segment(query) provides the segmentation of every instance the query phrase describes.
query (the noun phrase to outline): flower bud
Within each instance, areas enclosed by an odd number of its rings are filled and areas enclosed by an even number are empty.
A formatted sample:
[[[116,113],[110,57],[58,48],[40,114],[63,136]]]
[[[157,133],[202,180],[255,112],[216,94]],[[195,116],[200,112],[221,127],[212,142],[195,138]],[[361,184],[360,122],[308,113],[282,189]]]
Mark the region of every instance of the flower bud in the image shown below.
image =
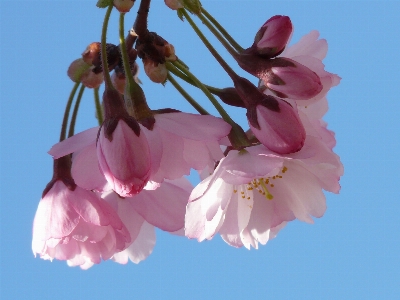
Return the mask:
[[[283,100],[271,96],[267,96],[259,104],[247,110],[247,115],[250,127],[253,133],[262,144],[271,150],[280,154],[285,154],[297,152],[303,147],[305,141],[306,133],[304,128],[297,113],[292,106]],[[272,106],[276,109],[271,109]]]
[[[292,24],[289,17],[285,16],[276,15],[268,20],[260,29],[256,35],[253,46],[252,47],[258,54],[268,58],[274,57],[280,54],[284,49],[291,35],[293,28]]]
[[[164,0],[165,4],[170,8],[173,10],[177,10],[184,7],[182,0]]]
[[[92,65],[92,67],[88,64],[81,58],[72,62],[69,67],[67,73],[70,79],[74,82],[82,82],[86,87],[91,88],[97,88],[102,84],[103,80],[103,74],[101,73],[95,74],[97,73],[93,72],[94,68]]]
[[[81,81],[86,87],[91,88],[97,88],[102,84],[104,79],[103,77],[103,73],[99,73],[97,74],[93,71],[93,67],[92,67],[86,71],[82,76]]]
[[[144,69],[144,70],[146,74],[153,82],[158,83],[163,83],[167,80],[168,71],[165,65],[165,64],[158,63],[150,59],[143,59]]]
[[[67,71],[67,74],[70,79],[74,82],[81,82],[82,75],[89,69],[90,69],[90,65],[86,63],[83,59],[79,58],[80,59],[77,59],[71,63]]]
[[[271,67],[262,78],[266,87],[276,93],[279,97],[286,98],[290,98],[296,100],[306,100],[315,96],[321,92],[323,87],[320,79],[318,75],[307,67],[293,60],[286,58],[278,58],[271,60]]]
[[[113,4],[114,6],[119,12],[124,13],[129,12],[132,7],[134,4],[134,0],[113,0]]]
[[[175,49],[173,45],[168,43],[166,43],[164,47],[164,53],[166,61],[176,61],[177,59],[176,55],[175,54]]]
[[[82,54],[82,58],[87,64],[91,65],[99,63],[101,63],[100,59],[101,51],[101,43],[97,42],[92,42],[94,43],[89,44],[85,50]]]
[[[114,69],[114,73],[111,76],[111,80],[113,84],[113,85],[117,90],[119,92],[122,94],[126,93],[125,92],[126,78],[124,71],[123,73],[123,68],[122,68],[118,66]],[[135,81],[135,82],[140,83],[140,81],[138,77],[139,69],[138,65],[135,61],[132,65],[131,69],[133,77]]]
[[[248,80],[238,76],[234,81],[235,88],[247,109],[246,115],[248,119],[249,125],[254,134],[262,144],[271,150],[281,154],[293,153],[298,151],[303,147],[306,135],[304,128],[297,113],[292,106],[283,100],[269,95],[264,94]]]

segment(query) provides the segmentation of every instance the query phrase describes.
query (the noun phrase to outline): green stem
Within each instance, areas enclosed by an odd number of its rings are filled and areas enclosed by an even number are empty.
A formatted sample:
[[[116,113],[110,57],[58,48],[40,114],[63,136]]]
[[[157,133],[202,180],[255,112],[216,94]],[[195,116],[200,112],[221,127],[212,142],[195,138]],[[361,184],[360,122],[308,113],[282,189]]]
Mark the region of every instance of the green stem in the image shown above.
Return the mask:
[[[78,96],[75,103],[73,112],[71,118],[68,135],[68,138],[74,135],[74,131],[76,122],[77,116],[79,109],[80,104],[85,87],[84,85],[81,85],[80,92],[79,90]]]
[[[204,115],[208,115],[210,114],[190,96],[179,84],[169,73],[167,77],[171,83],[192,106],[201,114]]]
[[[178,61],[170,62],[167,61],[166,64],[172,64],[176,66],[180,70],[188,76],[190,80],[191,80],[196,84],[198,88],[200,88],[217,110],[221,116],[226,122],[232,126],[231,131],[228,136],[232,145],[236,149],[241,149],[251,145],[247,138],[247,137],[244,131],[239,125],[234,122],[224,109],[216,99],[204,85],[188,70],[186,66]]]
[[[124,17],[125,13],[120,13],[119,24],[119,30],[120,48],[122,56],[124,70],[125,72],[125,76],[128,81],[129,85],[132,86],[134,81],[132,73],[129,62],[129,59],[126,46],[124,34]]]
[[[240,53],[244,51],[244,50],[220,24],[202,7],[201,11],[204,16],[214,25],[229,43]]]
[[[71,107],[76,91],[80,84],[80,82],[76,82],[72,90],[69,97],[67,102],[63,118],[60,135],[60,142],[64,140],[65,140],[66,136],[67,127],[69,115]]]
[[[176,76],[193,86],[198,87],[195,83],[191,80],[183,73],[177,69],[174,65],[170,64],[168,65],[167,63],[167,69]],[[214,87],[204,84],[205,87],[213,94],[217,94],[221,92],[222,92],[222,90],[218,88]]]
[[[224,109],[219,103],[216,99],[209,91],[201,82],[201,81],[197,79],[194,74],[193,74],[183,65],[179,62],[177,61],[173,61],[175,62],[166,62],[166,64],[170,64],[171,63],[187,75],[196,85],[199,89],[201,89],[220,114],[223,119],[230,124],[234,122],[233,121]]]
[[[126,108],[129,114],[133,116],[138,120],[152,115],[151,111],[147,104],[144,93],[139,85],[135,82],[130,66],[129,61],[124,34],[124,14],[121,12],[119,22],[119,30],[120,46],[125,74],[128,82],[126,84],[124,99]],[[146,1],[145,4],[150,4],[150,1]]]
[[[103,117],[103,113],[100,101],[99,92],[99,88],[95,88],[94,91],[94,96],[96,111],[96,118],[97,116],[99,126],[101,126],[103,122],[104,118]]]
[[[106,88],[114,88],[112,84],[111,79],[109,72],[107,57],[106,40],[108,24],[112,9],[113,9],[113,4],[110,4],[108,8],[107,9],[102,28],[101,43],[101,54],[102,64],[103,74],[105,82]]]
[[[198,36],[202,41],[207,48],[214,57],[232,79],[236,79],[238,76],[219,54],[204,35],[191,18],[188,13],[184,10],[182,10],[182,12],[185,17],[188,21],[191,26]],[[208,24],[208,22],[205,18],[200,15],[199,18],[201,18],[204,23],[203,18]],[[236,56],[238,54],[232,49]],[[218,35],[220,34],[214,29]],[[229,44],[228,47],[230,48]],[[213,28],[211,25],[210,26]]]

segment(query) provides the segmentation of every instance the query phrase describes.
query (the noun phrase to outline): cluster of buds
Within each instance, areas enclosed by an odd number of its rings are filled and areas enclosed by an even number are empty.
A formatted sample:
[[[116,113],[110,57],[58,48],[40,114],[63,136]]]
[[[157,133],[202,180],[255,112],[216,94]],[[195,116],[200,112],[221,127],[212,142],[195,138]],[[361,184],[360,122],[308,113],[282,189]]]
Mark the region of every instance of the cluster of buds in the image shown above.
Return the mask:
[[[66,260],[70,266],[79,266],[84,269],[108,259],[119,263],[140,262],[151,253],[155,244],[155,227],[174,234],[203,241],[219,234],[227,244],[235,247],[258,248],[258,244],[266,244],[290,221],[296,219],[311,223],[314,217],[321,217],[326,209],[324,190],[336,193],[340,190],[339,180],[344,170],[339,158],[333,151],[336,142],[334,134],[322,119],[327,109],[326,93],[341,80],[337,75],[325,71],[322,61],[327,51],[327,41],[318,39],[319,33],[314,30],[292,46],[287,46],[293,30],[290,18],[285,16],[273,16],[259,30],[251,47],[243,50],[196,0],[164,1],[168,7],[178,11],[178,16],[188,22],[232,80],[232,87],[216,88],[199,81],[176,55],[174,47],[158,34],[147,29],[150,0],[141,0],[137,19],[127,38],[122,37],[124,16],[133,6],[135,1],[100,0],[97,5],[106,9],[105,28],[113,6],[120,12],[120,45],[106,43],[104,29],[101,42],[91,43],[82,54],[68,69],[68,75],[75,83],[72,96],[79,85],[97,89],[105,81],[102,103],[96,98],[99,125],[74,135],[75,113],[71,119],[68,137],[66,139],[67,118],[63,119],[60,141],[48,151],[54,160],[53,178],[44,190],[34,221],[32,250],[42,258]],[[151,110],[137,76],[139,68],[138,59],[142,60],[145,73],[153,83],[171,83],[200,114],[182,112],[175,108]],[[187,12],[197,16],[223,44],[242,69],[258,78],[258,85],[236,74],[206,39]],[[222,118],[209,115],[177,82],[173,75],[202,90],[219,112]],[[247,131],[243,130],[222,107],[214,95],[227,104],[245,109],[249,127]],[[193,170],[197,170],[202,180],[195,187],[185,178]],[[65,115],[67,116],[74,98],[70,97]],[[80,93],[76,101],[74,112],[79,109]]]

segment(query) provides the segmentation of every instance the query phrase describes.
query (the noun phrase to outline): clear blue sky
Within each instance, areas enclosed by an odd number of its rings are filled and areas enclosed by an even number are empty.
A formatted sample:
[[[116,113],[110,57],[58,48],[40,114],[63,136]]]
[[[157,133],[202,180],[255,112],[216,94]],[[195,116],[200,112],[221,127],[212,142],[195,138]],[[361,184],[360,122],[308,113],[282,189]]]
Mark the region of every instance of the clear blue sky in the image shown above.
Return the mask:
[[[328,56],[325,61],[326,69],[341,76],[343,81],[327,95],[331,107],[325,119],[336,133],[337,143],[335,150],[341,157],[346,171],[340,183],[342,188],[340,195],[327,194],[328,209],[324,217],[310,225],[295,221],[282,230],[276,239],[256,250],[236,249],[228,246],[218,237],[202,243],[157,231],[157,242],[153,254],[139,265],[104,262],[86,271],[68,267],[65,262],[36,260],[31,251],[31,225],[42,191],[52,175],[52,159],[46,152],[58,139],[61,120],[66,100],[73,85],[65,74],[69,63],[80,56],[88,43],[99,40],[102,21],[105,11],[95,7],[96,1],[0,1],[1,142],[0,192],[1,202],[1,299],[225,299],[394,299],[400,294],[399,173],[400,104],[399,95],[400,44],[399,1],[228,1],[202,1],[205,6],[243,46],[250,45],[258,28],[272,15],[281,14],[290,16],[295,28],[292,42],[316,28],[329,43]],[[221,87],[230,85],[228,78],[214,62],[186,23],[182,23],[160,0],[154,0],[150,14],[149,29],[157,32],[175,46],[179,57],[190,65],[192,71],[205,81]],[[142,74],[143,87],[151,108],[176,107],[188,112],[193,111],[169,84],[165,87],[152,84]],[[95,125],[92,93],[86,90],[77,125],[78,132]],[[117,15],[114,11],[108,41],[118,44]],[[236,120],[245,125],[243,110],[230,110]],[[127,28],[136,16],[136,9],[126,16]],[[199,101],[205,103],[205,97],[193,91]]]

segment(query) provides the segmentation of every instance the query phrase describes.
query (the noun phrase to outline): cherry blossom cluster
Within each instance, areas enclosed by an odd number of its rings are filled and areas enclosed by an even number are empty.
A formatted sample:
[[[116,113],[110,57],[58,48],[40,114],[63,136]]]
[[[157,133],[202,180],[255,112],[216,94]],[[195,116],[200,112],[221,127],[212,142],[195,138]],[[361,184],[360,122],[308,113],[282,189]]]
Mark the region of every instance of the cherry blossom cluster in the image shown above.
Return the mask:
[[[32,251],[44,259],[66,260],[69,265],[86,269],[107,259],[124,264],[130,261],[138,263],[150,255],[156,242],[155,228],[177,235],[203,241],[219,234],[226,243],[235,247],[258,248],[258,244],[266,245],[289,221],[296,219],[310,223],[326,211],[326,200],[323,190],[338,193],[340,189],[339,180],[344,170],[339,158],[333,151],[336,142],[334,134],[322,119],[328,109],[326,96],[330,88],[339,84],[340,77],[326,71],[322,61],[327,53],[327,42],[314,30],[292,45],[288,46],[294,28],[288,16],[273,16],[262,25],[250,47],[242,48],[197,0],[165,0],[165,4],[192,28],[232,81],[232,87],[218,88],[200,81],[178,56],[175,48],[157,33],[150,31],[147,20],[151,0],[140,0],[136,21],[125,38],[124,18],[136,2],[131,0],[99,0],[97,6],[106,10],[100,41],[89,44],[80,58],[71,63],[67,74],[75,84],[68,100],[61,128],[60,141],[48,151],[54,160],[53,177],[44,190],[33,223]],[[151,110],[138,77],[139,59],[143,63],[145,74],[156,84],[170,83],[199,113],[186,113],[174,108]],[[84,88],[93,88],[98,126],[74,134],[74,126]],[[209,42],[192,17],[198,18],[226,49],[242,70],[257,78],[256,84],[238,75]],[[219,117],[210,115],[177,81],[181,81],[199,88],[220,113]],[[106,38],[109,16],[114,9],[120,13],[119,45],[108,43]],[[245,108],[249,128],[240,127],[222,106],[221,101],[228,105]],[[193,169],[199,172],[201,180],[194,188],[186,177]],[[72,116],[69,111],[79,87]],[[98,95],[100,86],[105,89],[101,100]]]

